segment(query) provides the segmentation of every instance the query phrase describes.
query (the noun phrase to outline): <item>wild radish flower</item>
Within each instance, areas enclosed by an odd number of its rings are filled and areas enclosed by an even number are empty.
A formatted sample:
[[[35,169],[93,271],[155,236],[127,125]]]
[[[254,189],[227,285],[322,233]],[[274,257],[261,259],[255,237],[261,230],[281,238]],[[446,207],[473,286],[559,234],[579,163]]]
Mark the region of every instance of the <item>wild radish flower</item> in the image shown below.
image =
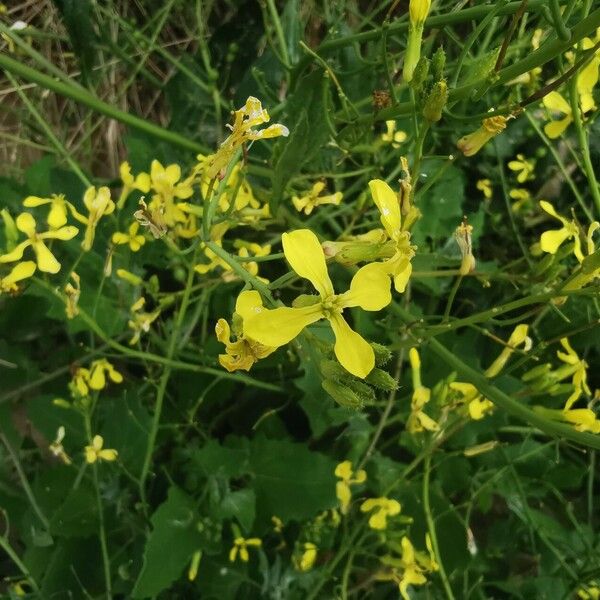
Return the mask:
[[[562,228],[555,230],[549,230],[542,233],[540,240],[540,246],[543,251],[552,254],[556,254],[560,246],[568,239],[572,239],[574,244],[573,253],[579,262],[582,262],[584,258],[580,240],[579,229],[574,220],[569,220],[558,213],[550,202],[542,200],[539,204],[543,210],[562,223]]]
[[[567,337],[560,339],[560,343],[566,352],[557,351],[557,357],[563,362],[570,367],[569,371],[572,371],[572,379],[573,391],[567,400],[565,404],[564,410],[569,410],[572,406],[581,396],[584,392],[591,396],[591,391],[587,383],[587,364],[584,360],[580,359],[578,355],[571,346]],[[569,372],[565,369],[565,373]]]
[[[101,218],[106,215],[113,213],[115,209],[115,205],[111,198],[110,188],[103,186],[99,188],[89,187],[86,191],[83,198],[84,204],[88,211],[88,216],[84,216],[72,208],[73,216],[80,222],[86,226],[86,230],[82,247],[84,251],[89,251],[92,247],[95,236],[95,230]]]
[[[58,229],[67,224],[67,208],[72,206],[65,198],[63,194],[53,194],[48,198],[43,198],[35,196],[28,196],[23,202],[23,206],[29,208],[33,208],[45,205],[50,205],[50,209],[47,218],[47,223],[51,229]]]
[[[419,354],[416,348],[409,349],[409,360],[412,373],[413,393],[411,403],[411,413],[407,422],[407,430],[411,433],[417,433],[425,430],[430,431],[439,431],[439,425],[423,411],[424,406],[429,402],[431,395],[431,390],[421,384],[421,363]]]
[[[247,142],[257,140],[289,135],[289,130],[284,125],[274,124],[260,131],[254,128],[270,121],[270,116],[257,98],[250,96],[242,108],[234,112],[234,125],[226,125],[232,132],[220,146],[216,153],[208,157],[203,157],[203,163],[202,168],[207,178],[211,180],[218,176],[228,165],[237,149]]]
[[[378,498],[370,498],[363,502],[361,506],[361,512],[370,512],[371,514],[368,523],[371,528],[377,530],[383,530],[387,528],[387,521],[388,517],[392,517],[398,515],[401,510],[401,506],[399,502],[393,499],[389,499],[385,497]]]
[[[577,89],[579,96],[581,109],[584,114],[597,109],[594,101],[593,90],[597,84],[599,79],[600,61],[600,51],[596,51],[591,59],[580,71],[577,77]],[[589,50],[596,44],[588,37],[582,39],[582,45],[584,50]]]
[[[131,313],[132,317],[128,322],[128,327],[133,330],[133,335],[129,342],[129,345],[133,345],[139,342],[142,333],[147,333],[150,329],[151,324],[157,319],[160,314],[160,310],[156,310],[152,312],[146,312],[142,310],[145,304],[145,297],[140,297],[131,307]]]
[[[367,478],[366,470],[361,469],[355,472],[353,470],[351,461],[347,460],[338,464],[335,470],[335,476],[341,479],[336,484],[336,495],[340,503],[340,509],[343,514],[347,514],[350,504],[352,495],[351,486],[360,484],[365,482]]]
[[[261,359],[270,355],[276,348],[263,345],[245,336],[239,327],[236,342],[231,342],[231,328],[225,319],[218,319],[215,329],[217,339],[226,346],[226,354],[219,355],[219,363],[230,372],[241,370],[249,371],[252,366]],[[239,315],[249,313],[256,307],[262,307],[262,302],[259,293],[253,290],[247,290],[241,292],[237,300],[233,323],[240,319]]]
[[[450,389],[456,391],[461,397],[458,401],[459,404],[463,404],[467,406],[468,412],[471,419],[476,420],[480,420],[489,412],[493,409],[493,403],[484,397],[477,389],[474,385],[464,382],[451,382],[449,385]]]
[[[476,182],[476,188],[483,193],[485,200],[491,200],[493,193],[493,191],[490,179],[481,179]]]
[[[464,136],[458,141],[457,146],[465,156],[469,157],[474,155],[488,142],[494,137],[504,131],[508,118],[503,116],[497,116],[484,119],[480,128],[474,132]]]
[[[409,9],[409,25],[407,46],[404,61],[403,77],[406,82],[410,82],[413,78],[413,74],[421,55],[421,49],[424,24],[430,10],[431,0],[410,0]]]
[[[319,181],[314,184],[309,192],[305,195],[300,197],[296,196],[292,196],[292,201],[295,207],[298,212],[304,212],[305,215],[310,215],[317,206],[325,205],[326,204],[339,205],[343,196],[342,192],[338,192],[328,195],[320,196],[321,192],[325,189],[325,182]]]
[[[395,120],[388,120],[385,122],[386,126],[386,132],[381,135],[381,140],[387,144],[391,144],[394,148],[398,148],[407,138],[407,133],[401,130],[396,130],[397,126]]]
[[[93,464],[97,461],[104,461],[111,462],[116,460],[118,456],[117,450],[113,449],[103,449],[104,442],[103,437],[99,435],[94,435],[91,445],[86,446],[84,450],[86,462],[89,464]]]
[[[78,303],[81,291],[80,284],[80,276],[74,271],[70,273],[70,277],[73,281],[74,285],[69,282],[66,284],[64,289],[66,297],[65,311],[68,319],[74,319],[79,313]]]
[[[242,562],[249,562],[249,555],[248,548],[253,547],[257,548],[261,546],[262,542],[260,538],[250,538],[236,537],[234,540],[234,544],[230,551],[229,556],[230,562],[235,562],[238,554]]]
[[[370,268],[379,268],[384,273],[393,277],[395,290],[400,293],[404,292],[412,271],[411,260],[415,253],[414,248],[410,243],[410,233],[406,230],[410,223],[410,219],[405,217],[404,224],[402,221],[400,199],[387,183],[382,180],[377,179],[369,181],[369,187],[374,201],[381,214],[380,219],[390,239],[395,245],[395,251],[392,257],[381,263],[371,263]]]
[[[256,307],[247,314],[242,314],[245,335],[267,346],[279,347],[291,341],[307,326],[323,318],[328,320],[335,334],[334,353],[342,366],[357,377],[364,378],[373,369],[375,362],[374,353],[370,344],[350,327],[342,315],[345,308],[360,307],[368,311],[379,311],[391,302],[388,277],[375,263],[361,268],[354,276],[347,292],[336,294],[326,268],[324,253],[315,234],[305,228],[282,235],[284,254],[291,267],[299,276],[309,280],[320,295],[313,298],[311,304],[295,307],[282,307],[271,309]]]
[[[84,397],[90,394],[90,390],[98,391],[104,389],[107,384],[107,375],[110,380],[115,383],[122,383],[123,377],[107,359],[99,359],[92,362],[89,369],[81,367],[77,369],[70,385],[71,389],[76,395]]]
[[[488,368],[485,372],[486,377],[494,377],[499,374],[516,348],[522,345],[523,347],[523,351],[526,352],[530,350],[532,346],[532,341],[528,335],[528,325],[524,324],[518,324],[509,338],[506,345],[500,354]]]
[[[466,275],[472,272],[475,268],[476,262],[472,252],[472,235],[473,227],[466,223],[466,217],[458,228],[455,231],[454,237],[459,247],[461,253],[462,259],[459,271],[460,275]]]
[[[159,203],[159,205],[155,204],[150,208],[142,197],[139,202],[140,209],[134,212],[134,217],[139,224],[149,229],[155,239],[158,239],[164,235],[168,229],[165,220],[165,207]]]
[[[316,560],[318,551],[317,547],[314,543],[306,542],[300,545],[300,550],[301,554],[299,556],[295,554],[293,557],[293,562],[296,569],[302,572],[307,572],[312,569]]]
[[[558,119],[553,119],[544,126],[544,131],[550,139],[559,138],[573,120],[572,109],[570,104],[557,91],[553,91],[543,97],[543,105],[553,114],[557,113],[562,116]]]
[[[65,427],[61,425],[58,429],[56,437],[52,444],[50,444],[49,449],[52,454],[59,459],[65,464],[69,466],[72,462],[70,458],[65,451],[63,447],[62,442],[65,437]]]
[[[524,155],[519,153],[516,157],[516,159],[508,162],[508,168],[517,174],[517,180],[519,183],[523,183],[528,180],[534,178],[533,174],[535,167],[535,161],[526,159]]]
[[[525,204],[531,199],[531,194],[527,189],[523,188],[515,188],[510,190],[509,195],[515,201],[512,205],[513,211],[517,212]]]
[[[120,176],[123,183],[123,187],[116,208],[121,209],[132,190],[138,190],[144,193],[148,193],[151,186],[150,174],[141,171],[135,178],[131,172],[131,167],[129,163],[125,161],[120,166]]]
[[[115,232],[112,237],[112,242],[117,245],[128,244],[131,251],[136,253],[146,241],[144,236],[138,233],[140,224],[136,221],[133,221],[130,226],[127,233]]]
[[[12,269],[6,276],[0,278],[0,293],[10,293],[17,292],[19,288],[18,288],[17,283],[30,277],[33,275],[36,269],[36,263],[32,261],[25,261],[17,264]]]
[[[73,226],[65,226],[55,230],[51,230],[43,233],[37,233],[36,228],[36,222],[33,216],[28,213],[21,213],[16,220],[16,225],[17,229],[26,235],[28,239],[20,243],[10,252],[0,256],[0,263],[14,262],[21,259],[26,248],[31,246],[35,252],[37,265],[40,271],[55,274],[60,270],[61,265],[45,244],[45,240],[54,239],[65,241],[70,240],[76,236],[78,232],[77,228]]]

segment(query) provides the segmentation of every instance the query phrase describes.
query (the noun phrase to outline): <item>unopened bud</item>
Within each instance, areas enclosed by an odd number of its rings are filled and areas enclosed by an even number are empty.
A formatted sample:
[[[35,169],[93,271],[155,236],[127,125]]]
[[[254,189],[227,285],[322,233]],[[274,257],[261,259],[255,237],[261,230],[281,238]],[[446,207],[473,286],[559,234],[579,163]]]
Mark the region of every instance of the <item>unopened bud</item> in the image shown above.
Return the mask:
[[[358,395],[346,386],[337,382],[330,380],[323,380],[322,385],[323,389],[339,404],[344,407],[356,409],[360,409],[364,404]]]
[[[433,57],[431,62],[433,81],[436,82],[444,79],[444,73],[446,58],[445,51],[441,45],[436,51]]]
[[[429,75],[430,65],[430,60],[425,57],[421,57],[418,62],[414,70],[413,74],[413,78],[410,83],[413,88],[415,92],[420,93],[423,89],[427,81]]]
[[[384,391],[392,391],[398,388],[398,382],[387,372],[378,368],[374,368],[365,379],[365,382]]]
[[[385,346],[377,343],[371,343],[375,356],[375,363],[376,367],[382,367],[386,365],[390,361],[392,356],[392,352]]]
[[[434,84],[425,101],[423,109],[423,115],[428,122],[433,123],[439,121],[442,116],[442,111],[446,104],[448,99],[448,87],[446,81],[442,79]]]
[[[5,208],[0,211],[0,216],[2,217],[4,224],[5,237],[6,245],[6,251],[10,253],[17,244],[17,241],[19,237],[19,233],[17,229],[16,224],[14,220],[7,209]]]

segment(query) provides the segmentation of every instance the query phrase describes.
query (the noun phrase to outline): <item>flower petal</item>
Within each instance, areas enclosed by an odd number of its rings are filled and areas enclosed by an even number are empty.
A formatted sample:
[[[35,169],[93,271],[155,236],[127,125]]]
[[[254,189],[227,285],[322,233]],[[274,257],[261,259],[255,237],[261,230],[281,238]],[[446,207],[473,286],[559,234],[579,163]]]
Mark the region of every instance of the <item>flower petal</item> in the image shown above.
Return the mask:
[[[545,107],[551,111],[557,112],[566,115],[570,115],[572,111],[571,112],[571,107],[567,101],[561,96],[561,94],[555,91],[552,91],[543,98],[543,103]]]
[[[298,308],[282,307],[271,310],[263,309],[258,312],[243,318],[243,328],[245,336],[267,346],[278,347],[286,344],[293,339],[307,326],[324,317],[320,303],[311,306]]]
[[[32,237],[36,232],[36,222],[34,218],[30,213],[25,212],[18,215],[16,219],[16,225],[19,230],[24,233],[29,237]]]
[[[282,234],[283,249],[287,260],[294,271],[301,277],[308,279],[324,299],[334,294],[333,286],[328,274],[323,250],[315,234],[306,228]]]
[[[359,269],[352,279],[350,286],[350,290],[341,295],[344,307],[352,307],[359,306],[365,310],[370,311],[378,311],[382,309],[391,302],[390,281],[387,273],[382,263],[371,263]]]
[[[563,228],[556,230],[552,230],[542,233],[540,240],[540,246],[543,251],[551,254],[555,254],[562,243],[571,236],[571,232],[567,228]]]
[[[43,198],[35,196],[29,196],[23,200],[23,207],[31,208],[38,207],[52,202],[52,200],[48,198]]]
[[[553,139],[560,137],[572,121],[572,116],[568,116],[560,120],[555,120],[548,123],[544,126],[544,131],[548,138]]]
[[[13,284],[24,279],[28,278],[32,276],[36,269],[36,263],[32,261],[25,261],[20,263],[13,267],[9,274],[1,280],[2,284],[8,286]]]
[[[244,290],[239,295],[236,302],[235,312],[244,319],[260,311],[263,306],[262,299],[258,291],[254,290]]]
[[[369,186],[374,201],[381,214],[381,222],[385,228],[390,238],[395,239],[400,232],[401,228],[401,220],[400,207],[397,195],[385,181],[377,179],[369,181]]]
[[[66,226],[60,228],[56,230],[46,232],[38,235],[40,239],[58,239],[63,241],[67,241],[73,239],[77,235],[79,231],[77,227],[71,226]]]
[[[6,254],[0,256],[0,263],[13,262],[18,260],[22,258],[25,248],[31,245],[31,240],[26,240],[19,244],[10,252]]]
[[[54,229],[59,229],[67,223],[67,213],[65,204],[59,201],[57,202],[53,202],[47,218],[47,222],[50,227]]]
[[[54,274],[59,272],[61,265],[54,256],[42,240],[38,240],[32,244],[32,246],[36,255],[38,267],[40,271]]]
[[[334,352],[339,362],[347,371],[360,378],[365,378],[371,371],[374,367],[374,352],[369,343],[350,327],[341,314],[334,314],[329,320],[335,335],[336,340],[334,348]]]

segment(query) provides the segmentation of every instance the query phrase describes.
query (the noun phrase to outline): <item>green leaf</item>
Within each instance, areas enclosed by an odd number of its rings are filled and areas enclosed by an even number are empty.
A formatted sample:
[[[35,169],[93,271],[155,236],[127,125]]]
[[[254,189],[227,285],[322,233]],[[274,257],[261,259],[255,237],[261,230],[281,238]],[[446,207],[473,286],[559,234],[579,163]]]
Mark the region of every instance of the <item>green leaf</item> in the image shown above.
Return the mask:
[[[275,164],[272,195],[270,202],[270,209],[272,214],[276,214],[286,187],[290,179],[298,173],[304,164],[314,157],[329,137],[329,131],[326,118],[326,114],[329,109],[326,100],[328,80],[321,71],[314,71],[300,80],[293,95],[289,98],[286,116],[282,121],[290,130],[290,135],[284,143],[283,148]]]
[[[220,445],[216,440],[209,440],[202,448],[194,452],[192,456],[193,461],[206,475],[228,477],[234,477],[239,476],[248,470],[248,454],[246,450],[237,448],[231,448]]]
[[[132,593],[133,598],[144,598],[156,595],[168,587],[179,577],[195,551],[201,548],[202,538],[196,527],[196,513],[194,503],[191,498],[177,487],[172,486],[169,491],[167,500],[158,508],[151,518],[153,529],[147,541],[144,553],[143,565]]]
[[[335,495],[335,483],[334,470],[337,462],[322,454],[308,450],[304,444],[258,438],[252,442],[250,463],[254,473],[258,507],[263,517],[269,518],[275,514],[284,521],[309,518],[321,511],[334,507],[337,503]]]
[[[236,491],[227,493],[221,502],[217,513],[220,518],[224,519],[235,518],[240,524],[247,534],[251,532],[255,517],[256,499],[256,495],[254,491],[250,489],[243,489]]]
[[[64,502],[54,514],[50,522],[50,533],[55,536],[72,537],[86,537],[97,532],[98,528],[98,516],[96,496],[93,487],[82,483],[78,488],[71,491],[66,498]]]

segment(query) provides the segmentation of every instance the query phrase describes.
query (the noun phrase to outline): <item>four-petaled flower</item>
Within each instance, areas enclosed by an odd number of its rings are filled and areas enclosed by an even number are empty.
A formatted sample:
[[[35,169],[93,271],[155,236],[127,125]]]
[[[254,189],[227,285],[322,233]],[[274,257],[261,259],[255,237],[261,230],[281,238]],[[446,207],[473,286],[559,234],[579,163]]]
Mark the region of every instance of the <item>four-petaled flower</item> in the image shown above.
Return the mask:
[[[559,229],[546,231],[542,233],[540,240],[540,246],[543,251],[552,254],[556,254],[560,246],[568,239],[573,239],[574,246],[573,252],[579,262],[582,262],[584,258],[581,245],[579,230],[574,220],[569,220],[557,213],[553,206],[550,202],[542,200],[539,204],[543,210],[561,222],[563,226]]]
[[[385,273],[393,277],[395,290],[400,293],[404,292],[412,271],[411,260],[415,253],[414,248],[410,243],[410,234],[405,228],[408,222],[402,223],[401,210],[398,196],[385,181],[376,179],[370,181],[369,185],[373,199],[381,214],[380,219],[391,241],[395,242],[395,251],[392,257],[381,263],[371,263],[368,267],[379,268]]]
[[[234,540],[234,544],[229,553],[229,561],[234,563],[238,555],[243,562],[248,562],[249,556],[248,547],[259,547],[263,544],[260,538],[250,538],[236,537]]]
[[[493,195],[493,191],[490,179],[481,179],[476,182],[476,188],[483,193],[485,199],[490,200]]]
[[[129,163],[125,161],[120,166],[120,176],[124,186],[124,190],[127,190],[127,194],[131,190],[135,189],[145,193],[149,192],[151,184],[151,179],[149,174],[141,171],[135,178],[131,172],[131,167]]]
[[[53,194],[48,198],[43,198],[35,196],[29,196],[23,201],[23,205],[27,208],[33,208],[45,205],[50,204],[50,210],[47,217],[47,223],[51,229],[59,229],[67,223],[67,208],[72,206],[65,198],[63,194]]]
[[[73,226],[65,226],[58,229],[49,231],[42,233],[37,233],[36,228],[36,222],[33,216],[28,213],[21,213],[16,220],[16,226],[20,231],[26,235],[28,239],[20,243],[9,253],[0,256],[0,263],[14,262],[21,259],[24,251],[27,247],[31,246],[36,254],[37,264],[40,271],[55,274],[60,270],[61,265],[45,244],[44,240],[55,239],[66,241],[70,240],[76,236],[78,232],[77,228]]]
[[[483,396],[474,385],[466,382],[453,382],[449,384],[450,389],[459,393],[461,397],[458,401],[459,404],[466,404],[470,418],[474,420],[481,420],[486,414],[492,410],[494,406],[492,402]]]
[[[132,252],[137,252],[146,241],[144,236],[138,233],[140,224],[137,221],[133,221],[130,226],[127,233],[119,232],[115,232],[112,237],[112,242],[117,245],[128,244]]]
[[[357,485],[365,482],[367,477],[366,470],[360,469],[354,473],[351,461],[347,460],[337,464],[335,471],[335,475],[341,480],[336,483],[336,495],[340,503],[340,509],[342,514],[346,514],[350,505],[352,494],[351,489],[351,485]]]
[[[517,174],[517,180],[519,183],[523,183],[528,180],[533,178],[533,174],[535,167],[535,161],[526,159],[523,154],[517,154],[516,159],[508,162],[508,168]]]
[[[88,464],[93,464],[98,460],[111,461],[115,461],[119,455],[116,449],[103,449],[104,442],[103,437],[99,435],[95,435],[92,440],[92,444],[85,447],[85,459]]]
[[[430,431],[439,431],[439,424],[423,411],[424,406],[428,403],[431,397],[431,389],[422,385],[421,376],[421,362],[419,354],[416,348],[409,349],[409,359],[412,375],[413,389],[413,393],[411,401],[411,411],[407,423],[407,430],[411,433],[419,433],[425,430]]]
[[[342,192],[338,192],[329,195],[319,196],[319,195],[325,188],[325,183],[321,181],[317,181],[312,187],[310,191],[305,195],[300,197],[296,196],[293,196],[292,201],[297,211],[302,212],[307,215],[310,215],[317,206],[325,205],[326,204],[339,205],[343,196]]]
[[[142,333],[147,333],[150,329],[151,324],[157,319],[160,314],[160,310],[156,310],[152,312],[147,312],[142,310],[145,305],[145,297],[140,297],[131,307],[132,318],[128,322],[128,327],[133,330],[133,335],[129,342],[129,345],[135,345],[140,339]]]
[[[372,513],[369,519],[368,524],[372,529],[383,530],[387,528],[387,521],[388,517],[392,517],[398,515],[401,510],[401,506],[399,502],[393,499],[389,499],[385,497],[378,498],[370,498],[363,502],[361,506],[361,512],[370,512]]]
[[[115,209],[115,203],[112,201],[109,187],[103,186],[97,189],[93,186],[88,188],[84,194],[83,200],[84,204],[88,211],[88,215],[84,216],[72,208],[73,216],[80,222],[86,226],[86,230],[82,247],[84,251],[89,251],[92,247],[95,236],[95,231],[99,221],[104,216],[112,213]]]
[[[396,130],[396,120],[388,120],[385,122],[386,126],[386,132],[381,135],[381,140],[385,143],[391,144],[394,148],[398,148],[407,138],[407,133],[401,130]]]
[[[341,365],[356,377],[365,378],[373,368],[375,363],[374,352],[370,344],[350,327],[342,315],[344,309],[354,307],[369,311],[379,311],[390,303],[391,297],[389,282],[386,272],[380,269],[380,264],[372,263],[361,268],[354,276],[347,292],[337,295],[327,271],[323,250],[315,234],[306,228],[281,235],[284,253],[293,270],[300,276],[310,281],[319,294],[310,304],[296,307],[280,307],[273,309],[255,307],[247,314],[242,314],[244,335],[267,346],[280,347],[291,341],[307,326],[321,319],[328,319],[335,335],[334,352]]]
[[[580,359],[578,355],[570,344],[568,338],[561,338],[560,342],[566,352],[557,351],[557,356],[561,361],[570,366],[570,370],[573,370],[572,379],[573,391],[565,403],[564,411],[568,411],[584,392],[589,395],[592,393],[587,383],[587,364],[584,360]]]

